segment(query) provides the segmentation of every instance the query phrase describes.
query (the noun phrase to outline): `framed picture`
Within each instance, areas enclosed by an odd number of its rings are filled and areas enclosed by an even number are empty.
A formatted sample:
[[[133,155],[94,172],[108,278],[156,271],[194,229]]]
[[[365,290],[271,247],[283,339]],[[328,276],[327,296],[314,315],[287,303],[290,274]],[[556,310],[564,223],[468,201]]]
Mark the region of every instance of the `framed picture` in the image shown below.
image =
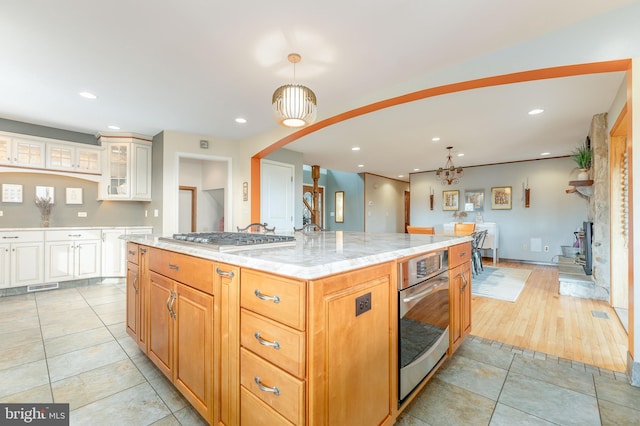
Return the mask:
[[[335,222],[338,223],[343,223],[344,221],[344,191],[337,191],[335,194]]]
[[[35,192],[36,198],[39,198],[43,200],[49,199],[50,200],[50,204],[54,204],[54,187],[42,186],[36,186],[35,188]]]
[[[459,190],[444,190],[443,193],[443,211],[457,211],[459,208]]]
[[[508,186],[506,187],[494,187],[491,189],[492,205],[492,209],[496,210],[505,209],[512,209],[512,187]]]
[[[472,190],[465,190],[465,202],[464,211],[483,211],[484,207],[484,189],[476,189]]]
[[[9,203],[23,203],[23,185],[19,184],[6,184],[2,183],[2,202]]]
[[[71,205],[79,205],[83,204],[83,195],[82,188],[66,188],[66,204]]]

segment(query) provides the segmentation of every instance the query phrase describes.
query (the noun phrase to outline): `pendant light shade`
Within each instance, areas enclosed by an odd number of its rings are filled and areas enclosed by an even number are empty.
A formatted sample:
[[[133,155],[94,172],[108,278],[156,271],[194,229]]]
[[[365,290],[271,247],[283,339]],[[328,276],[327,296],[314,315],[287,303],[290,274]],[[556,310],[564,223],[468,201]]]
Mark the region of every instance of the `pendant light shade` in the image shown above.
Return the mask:
[[[280,124],[289,127],[301,127],[312,123],[315,121],[317,113],[317,105],[316,96],[313,91],[305,86],[295,84],[290,84],[284,85],[275,90],[272,99],[273,110],[275,119]],[[294,81],[295,79],[295,64],[300,62],[301,58],[299,54],[292,53],[288,57],[289,62],[294,63]]]

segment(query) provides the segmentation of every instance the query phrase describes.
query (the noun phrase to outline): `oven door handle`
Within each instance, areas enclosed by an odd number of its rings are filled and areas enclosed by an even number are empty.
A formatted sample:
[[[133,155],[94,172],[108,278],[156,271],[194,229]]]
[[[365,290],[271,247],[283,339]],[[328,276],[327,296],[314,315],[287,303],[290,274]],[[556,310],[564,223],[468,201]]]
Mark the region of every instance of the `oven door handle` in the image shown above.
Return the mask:
[[[426,296],[434,291],[438,288],[448,283],[448,277],[446,278],[441,278],[438,283],[429,286],[425,290],[402,299],[402,303],[408,303],[415,300],[420,299]]]

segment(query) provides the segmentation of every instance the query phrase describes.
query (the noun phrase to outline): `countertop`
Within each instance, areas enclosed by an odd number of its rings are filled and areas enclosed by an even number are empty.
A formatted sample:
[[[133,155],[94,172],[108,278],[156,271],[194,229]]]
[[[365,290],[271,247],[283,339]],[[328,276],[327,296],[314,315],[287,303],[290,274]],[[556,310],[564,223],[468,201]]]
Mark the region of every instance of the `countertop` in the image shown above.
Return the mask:
[[[126,240],[150,246],[244,267],[248,267],[300,279],[314,279],[447,247],[472,240],[470,236],[389,233],[335,232],[326,231],[310,233],[295,233],[296,246],[269,248],[255,248],[224,253],[214,249],[160,239],[158,235],[127,235],[120,237]]]

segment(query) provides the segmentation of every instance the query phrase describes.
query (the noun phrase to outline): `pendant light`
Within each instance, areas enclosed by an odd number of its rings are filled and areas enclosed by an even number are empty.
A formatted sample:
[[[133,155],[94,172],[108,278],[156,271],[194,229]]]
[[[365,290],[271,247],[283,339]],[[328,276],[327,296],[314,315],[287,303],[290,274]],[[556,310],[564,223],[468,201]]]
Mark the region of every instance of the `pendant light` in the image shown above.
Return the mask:
[[[275,119],[278,123],[287,127],[301,127],[315,122],[317,111],[317,105],[316,96],[312,90],[302,85],[295,84],[295,64],[301,62],[301,56],[295,52],[288,55],[288,61],[294,64],[294,83],[290,84],[284,85],[276,89],[272,97],[272,102]]]
[[[451,150],[454,148],[450,146],[446,148],[449,152],[448,151],[447,161],[444,167],[440,167],[436,173],[436,178],[441,181],[442,185],[449,185],[458,183],[463,174],[463,169],[460,167],[456,168],[453,163],[451,157]]]

